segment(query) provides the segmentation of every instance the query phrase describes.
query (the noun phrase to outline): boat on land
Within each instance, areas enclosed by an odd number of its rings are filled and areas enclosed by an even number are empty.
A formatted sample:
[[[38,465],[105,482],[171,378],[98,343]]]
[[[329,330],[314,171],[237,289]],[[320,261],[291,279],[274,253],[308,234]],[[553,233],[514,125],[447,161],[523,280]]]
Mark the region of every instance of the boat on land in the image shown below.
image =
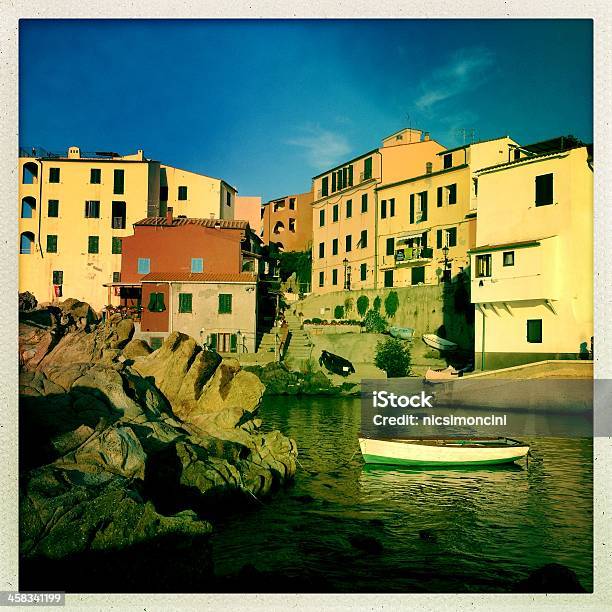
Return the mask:
[[[429,346],[433,348],[437,349],[441,351],[455,351],[459,346],[455,343],[446,339],[440,337],[435,334],[424,334],[422,337],[423,341]]]
[[[443,438],[377,439],[359,438],[361,453],[366,464],[372,464],[406,466],[434,466],[491,465],[512,463],[527,456],[530,448],[526,443],[506,437],[480,438]]]
[[[392,337],[410,341],[413,337],[415,331],[413,328],[405,327],[391,326],[393,327],[389,327],[389,333]]]
[[[319,359],[319,365],[324,366],[329,371],[335,374],[346,377],[350,374],[355,372],[355,369],[352,363],[344,358],[324,350],[323,350]]]
[[[433,369],[429,368],[426,372],[424,378],[426,382],[433,384],[437,384],[455,380],[461,376],[462,376],[463,372],[454,368],[453,366],[448,366],[447,368],[439,369]]]

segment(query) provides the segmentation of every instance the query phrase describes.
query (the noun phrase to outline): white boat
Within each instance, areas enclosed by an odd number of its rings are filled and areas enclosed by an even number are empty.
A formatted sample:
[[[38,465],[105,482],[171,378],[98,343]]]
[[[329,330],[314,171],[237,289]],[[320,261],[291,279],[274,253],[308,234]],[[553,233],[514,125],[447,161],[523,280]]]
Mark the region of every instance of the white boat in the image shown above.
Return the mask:
[[[415,330],[413,328],[393,326],[389,328],[389,333],[392,337],[410,341],[412,339]]]
[[[378,464],[408,466],[436,466],[489,465],[511,463],[524,457],[528,454],[530,448],[528,444],[505,437],[492,438],[434,439],[421,438],[380,440],[376,439],[358,438],[362,455],[366,464]]]
[[[441,351],[452,351],[458,348],[457,344],[451,341],[442,338],[434,334],[424,334],[422,337],[423,341],[429,346],[433,348],[437,349]]]

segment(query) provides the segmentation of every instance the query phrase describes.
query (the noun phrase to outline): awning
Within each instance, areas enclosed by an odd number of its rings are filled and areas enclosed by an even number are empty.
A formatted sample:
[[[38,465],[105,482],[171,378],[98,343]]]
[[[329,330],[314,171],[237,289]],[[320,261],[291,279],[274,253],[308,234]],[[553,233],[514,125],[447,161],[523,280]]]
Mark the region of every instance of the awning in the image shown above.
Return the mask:
[[[103,286],[106,287],[130,287],[139,288],[141,287],[141,283],[136,283],[116,282],[113,282],[109,283],[104,283]]]
[[[396,245],[404,244],[410,239],[422,237],[423,234],[429,232],[429,229],[423,229],[425,230],[409,232],[401,235],[396,238]]]

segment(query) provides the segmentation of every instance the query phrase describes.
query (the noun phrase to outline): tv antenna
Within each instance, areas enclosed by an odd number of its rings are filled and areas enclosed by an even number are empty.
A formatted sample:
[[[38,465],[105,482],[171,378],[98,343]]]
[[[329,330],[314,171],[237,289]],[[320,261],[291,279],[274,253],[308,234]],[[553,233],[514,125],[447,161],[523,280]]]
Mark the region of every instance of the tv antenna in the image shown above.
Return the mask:
[[[463,140],[463,145],[468,144],[467,141],[469,137],[469,144],[473,144],[475,140],[475,128],[461,128],[457,130],[458,134],[462,136]]]

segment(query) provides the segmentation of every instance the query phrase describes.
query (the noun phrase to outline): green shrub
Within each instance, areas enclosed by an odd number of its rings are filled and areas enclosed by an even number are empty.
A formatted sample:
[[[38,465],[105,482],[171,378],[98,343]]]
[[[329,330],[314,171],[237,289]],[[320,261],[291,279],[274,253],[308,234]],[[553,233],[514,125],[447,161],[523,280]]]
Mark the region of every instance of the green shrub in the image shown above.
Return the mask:
[[[379,368],[385,371],[389,378],[407,376],[410,371],[410,353],[407,345],[404,341],[393,338],[388,338],[377,343],[374,363]]]
[[[372,333],[383,333],[387,328],[387,320],[378,312],[374,310],[369,310],[366,314],[364,318],[364,325],[367,332]]]
[[[354,300],[352,298],[348,297],[347,297],[344,302],[344,307],[345,313],[347,316],[352,312],[354,304]]]
[[[344,306],[340,305],[336,305],[334,311],[334,318],[337,319],[342,319],[344,316]]]
[[[377,311],[375,312],[380,312],[381,305],[382,301],[380,297],[381,296],[376,296],[373,302],[373,310]]]
[[[387,296],[384,303],[386,315],[392,319],[395,315],[399,306],[399,298],[397,292],[391,291]]]
[[[365,295],[361,295],[357,300],[357,310],[359,315],[363,318],[368,310],[369,306],[369,298]]]
[[[313,317],[311,321],[314,324],[321,324],[323,320],[317,317]]]

